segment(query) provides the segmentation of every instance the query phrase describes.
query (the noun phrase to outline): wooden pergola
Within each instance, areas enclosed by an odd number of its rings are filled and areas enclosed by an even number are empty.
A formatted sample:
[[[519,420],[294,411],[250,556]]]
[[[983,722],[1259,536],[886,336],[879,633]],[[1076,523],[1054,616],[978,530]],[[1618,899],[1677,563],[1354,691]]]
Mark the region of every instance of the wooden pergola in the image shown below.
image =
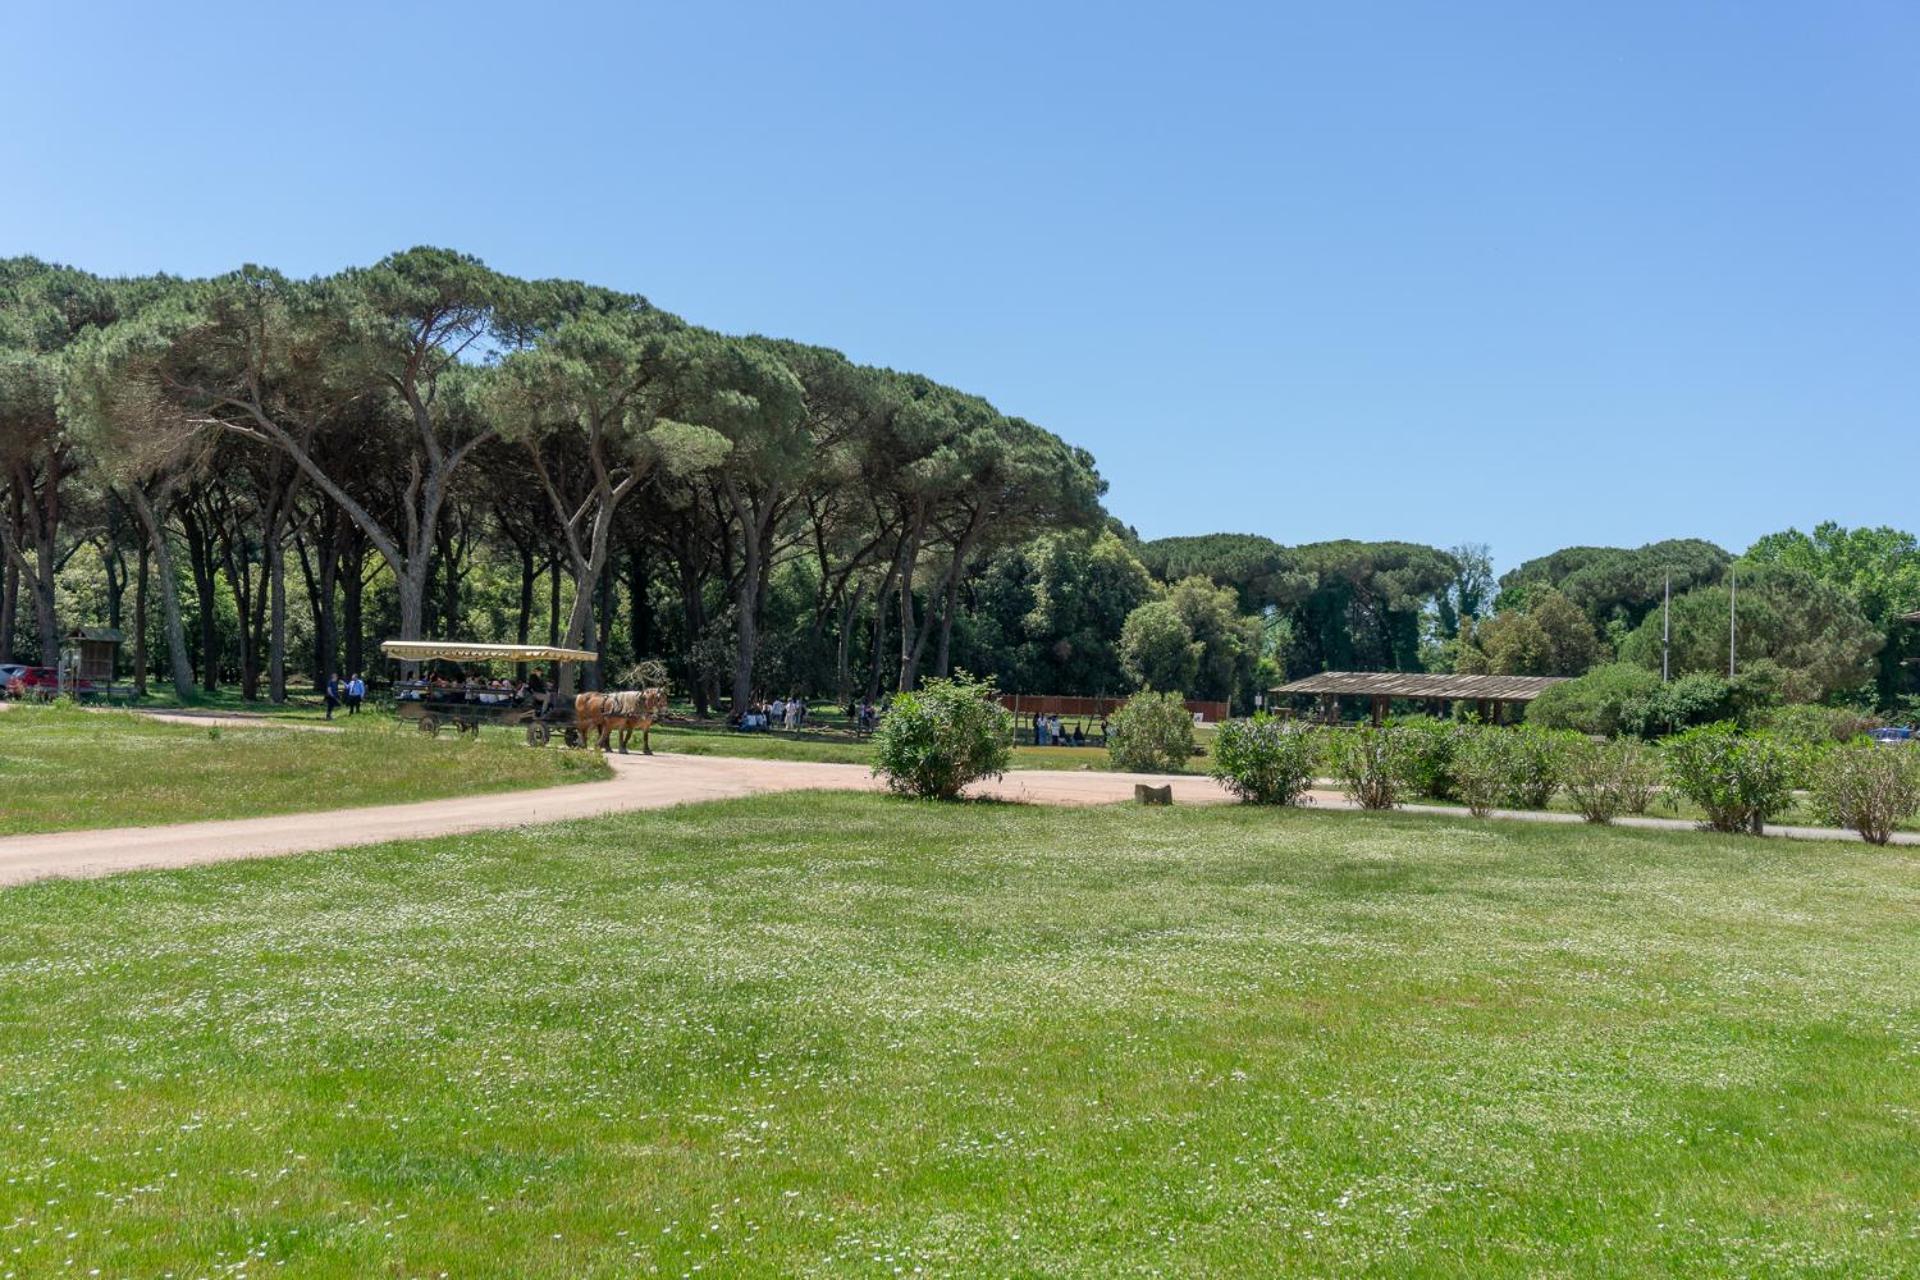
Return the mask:
[[[1340,697],[1363,697],[1370,701],[1373,724],[1383,723],[1389,704],[1396,699],[1426,703],[1433,712],[1442,713],[1448,703],[1473,702],[1486,722],[1497,722],[1504,718],[1507,707],[1528,703],[1550,686],[1564,681],[1566,677],[1509,676],[1395,672],[1322,672],[1271,690],[1272,697],[1309,695],[1318,698],[1322,717],[1332,723],[1337,717]]]

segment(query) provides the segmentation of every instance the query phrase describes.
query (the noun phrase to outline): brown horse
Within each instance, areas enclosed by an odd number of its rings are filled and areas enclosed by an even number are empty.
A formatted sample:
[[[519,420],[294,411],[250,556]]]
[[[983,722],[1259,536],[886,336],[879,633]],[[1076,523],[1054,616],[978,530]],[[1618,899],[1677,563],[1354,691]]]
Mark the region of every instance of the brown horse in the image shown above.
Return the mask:
[[[579,693],[575,699],[575,721],[584,741],[591,741],[602,751],[609,750],[614,731],[620,732],[618,751],[626,755],[632,734],[636,729],[642,734],[644,755],[651,755],[650,730],[653,723],[665,714],[668,698],[661,688],[649,688],[644,690],[603,693]]]

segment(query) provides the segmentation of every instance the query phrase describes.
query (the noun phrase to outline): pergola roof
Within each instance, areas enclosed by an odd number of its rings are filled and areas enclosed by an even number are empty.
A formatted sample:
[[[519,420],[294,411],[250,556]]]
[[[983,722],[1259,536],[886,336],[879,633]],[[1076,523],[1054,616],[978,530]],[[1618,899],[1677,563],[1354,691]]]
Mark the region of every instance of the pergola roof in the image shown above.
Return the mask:
[[[1567,677],[1542,677],[1393,672],[1322,672],[1271,690],[1276,695],[1329,695],[1474,701],[1526,702],[1532,700],[1548,687],[1564,681]]]
[[[598,661],[598,654],[591,651],[548,646],[529,646],[449,641],[410,641],[390,640],[382,643],[381,650],[395,660],[413,662],[437,659],[462,662],[530,663],[551,661],[574,662]]]

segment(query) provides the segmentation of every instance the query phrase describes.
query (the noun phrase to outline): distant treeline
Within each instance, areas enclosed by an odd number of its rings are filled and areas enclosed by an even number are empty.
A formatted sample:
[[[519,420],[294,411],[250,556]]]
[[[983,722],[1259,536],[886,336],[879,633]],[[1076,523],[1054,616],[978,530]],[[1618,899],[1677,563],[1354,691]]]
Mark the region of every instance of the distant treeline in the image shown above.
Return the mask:
[[[320,279],[292,279],[256,266],[214,279],[106,278],[25,258],[0,261],[0,660],[50,662],[70,626],[125,629],[139,678],[279,700],[291,678],[377,670],[380,638],[434,636],[579,644],[605,655],[589,682],[656,656],[701,709],[787,692],[851,701],[964,667],[1019,692],[1114,695],[1145,685],[1249,705],[1256,690],[1319,669],[1454,669],[1568,675],[1611,659],[1648,663],[1647,619],[1672,575],[1678,662],[1709,666],[1732,556],[1701,541],[1560,551],[1493,581],[1485,548],[1343,541],[1290,547],[1250,534],[1141,541],[1101,506],[1105,487],[1088,452],[967,392],[784,339],[727,336],[690,324],[634,295],[573,281],[522,281],[447,250],[417,249]],[[1764,538],[1742,558],[1740,601],[1742,657],[1776,672],[1781,696],[1895,702],[1913,691],[1913,634],[1896,618],[1920,605],[1913,538],[1892,531],[1823,529]]]

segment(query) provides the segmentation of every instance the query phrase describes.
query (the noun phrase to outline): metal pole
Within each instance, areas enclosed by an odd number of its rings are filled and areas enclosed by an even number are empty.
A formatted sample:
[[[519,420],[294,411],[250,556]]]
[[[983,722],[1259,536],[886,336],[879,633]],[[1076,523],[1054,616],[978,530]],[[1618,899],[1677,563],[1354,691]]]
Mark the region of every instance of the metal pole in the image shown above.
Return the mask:
[[[1730,570],[1729,658],[1729,680],[1734,679],[1736,672],[1737,612],[1737,571]]]
[[[1670,617],[1671,595],[1671,576],[1670,571],[1666,574],[1663,611],[1662,683],[1668,682],[1670,678],[1670,648],[1671,632]]]

